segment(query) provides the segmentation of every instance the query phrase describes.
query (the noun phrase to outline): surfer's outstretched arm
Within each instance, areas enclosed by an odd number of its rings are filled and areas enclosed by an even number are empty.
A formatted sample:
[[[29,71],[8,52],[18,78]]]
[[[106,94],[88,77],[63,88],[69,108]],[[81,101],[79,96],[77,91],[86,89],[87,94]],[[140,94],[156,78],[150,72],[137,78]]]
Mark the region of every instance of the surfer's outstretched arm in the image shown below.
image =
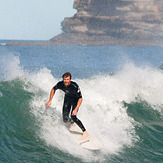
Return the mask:
[[[52,88],[50,95],[49,101],[47,103],[46,108],[49,109],[47,108],[51,106],[52,99],[55,93],[55,90]]]

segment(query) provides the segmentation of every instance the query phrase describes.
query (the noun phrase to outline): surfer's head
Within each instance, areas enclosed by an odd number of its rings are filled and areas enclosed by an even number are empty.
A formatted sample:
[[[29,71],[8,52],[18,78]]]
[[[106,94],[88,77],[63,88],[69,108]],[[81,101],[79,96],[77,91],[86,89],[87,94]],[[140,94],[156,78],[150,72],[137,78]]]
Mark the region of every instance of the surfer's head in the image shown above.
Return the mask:
[[[71,80],[71,73],[69,72],[67,72],[63,74],[62,77],[64,80],[64,77],[70,77]]]
[[[67,72],[62,75],[62,76],[65,87],[66,86],[70,85],[71,79],[71,73],[69,72]]]

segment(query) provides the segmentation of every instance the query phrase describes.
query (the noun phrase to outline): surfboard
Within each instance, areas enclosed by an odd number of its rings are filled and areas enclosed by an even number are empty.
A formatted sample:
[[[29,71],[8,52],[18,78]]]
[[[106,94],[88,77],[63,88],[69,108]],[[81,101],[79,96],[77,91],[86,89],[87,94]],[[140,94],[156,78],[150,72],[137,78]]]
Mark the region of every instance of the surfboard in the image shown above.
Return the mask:
[[[89,135],[86,139],[82,140],[80,140],[81,135],[82,137],[82,132],[80,128],[74,123],[75,124],[72,124],[69,128],[70,133],[72,134],[76,142],[81,146],[86,149],[91,150],[99,150],[103,147],[102,143],[97,137],[90,133],[89,134]]]

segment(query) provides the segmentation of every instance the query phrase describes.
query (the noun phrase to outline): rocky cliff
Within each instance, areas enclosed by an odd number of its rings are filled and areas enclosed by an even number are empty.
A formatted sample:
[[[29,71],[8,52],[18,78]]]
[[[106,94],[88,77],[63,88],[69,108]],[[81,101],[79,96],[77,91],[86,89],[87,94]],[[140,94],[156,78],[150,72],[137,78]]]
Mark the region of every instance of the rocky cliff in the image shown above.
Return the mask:
[[[61,24],[63,32],[59,35],[51,39],[54,43],[59,44],[68,44],[91,45],[149,45],[153,45],[162,44],[163,38],[163,0],[75,0],[73,8],[77,9],[77,13],[73,17],[69,18],[65,18]]]

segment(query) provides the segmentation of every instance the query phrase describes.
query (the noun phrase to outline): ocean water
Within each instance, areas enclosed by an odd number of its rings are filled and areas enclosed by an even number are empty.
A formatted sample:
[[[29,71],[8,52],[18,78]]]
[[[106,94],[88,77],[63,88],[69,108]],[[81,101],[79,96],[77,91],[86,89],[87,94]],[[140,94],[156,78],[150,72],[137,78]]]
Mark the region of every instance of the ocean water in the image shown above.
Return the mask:
[[[159,162],[163,162],[163,47],[108,47],[74,46],[5,46],[3,43],[0,47],[0,122],[1,126],[0,135],[0,162],[33,163],[33,162],[46,163],[52,162],[57,163],[96,162],[115,163],[122,162],[126,163]],[[69,70],[72,74],[72,80],[77,82],[81,89],[84,100],[78,112],[78,116],[82,121],[89,132],[95,135],[103,142],[103,148],[98,151],[91,151],[84,149],[76,144],[62,121],[62,117],[61,113],[64,95],[62,91],[57,91],[53,99],[51,108],[45,110],[45,105],[49,98],[50,89],[61,79],[62,74]]]

